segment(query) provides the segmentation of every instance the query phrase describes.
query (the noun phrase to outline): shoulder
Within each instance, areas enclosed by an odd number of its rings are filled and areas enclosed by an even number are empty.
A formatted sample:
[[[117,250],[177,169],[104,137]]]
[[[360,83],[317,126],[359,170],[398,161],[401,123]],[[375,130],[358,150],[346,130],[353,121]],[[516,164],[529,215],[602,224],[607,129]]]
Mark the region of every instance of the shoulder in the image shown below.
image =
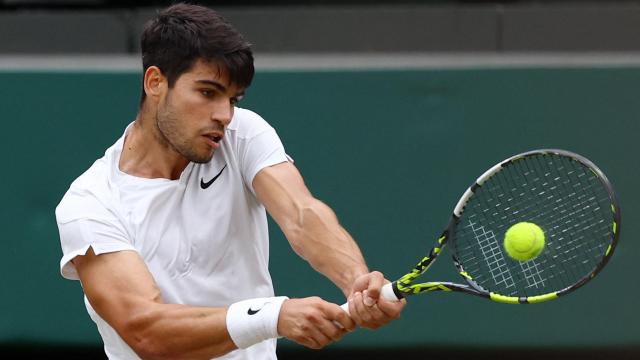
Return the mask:
[[[107,148],[103,156],[95,161],[84,173],[74,180],[56,208],[55,212],[59,223],[84,218],[105,218],[104,214],[111,212],[114,203],[114,197],[117,193],[116,187],[112,180],[119,155],[124,142],[124,135],[108,148]]]
[[[83,218],[102,218],[108,208],[110,188],[108,178],[109,169],[104,158],[98,160],[72,183],[55,210],[56,216],[59,223],[63,223]]]
[[[242,108],[236,107],[234,111],[234,115],[232,121],[227,129],[228,132],[232,132],[237,138],[250,138],[266,131],[273,130],[273,127],[262,117],[258,114],[250,110]]]
[[[97,160],[82,174],[72,182],[69,189],[88,189],[100,184],[107,180],[109,171],[107,161],[105,158],[102,158]]]

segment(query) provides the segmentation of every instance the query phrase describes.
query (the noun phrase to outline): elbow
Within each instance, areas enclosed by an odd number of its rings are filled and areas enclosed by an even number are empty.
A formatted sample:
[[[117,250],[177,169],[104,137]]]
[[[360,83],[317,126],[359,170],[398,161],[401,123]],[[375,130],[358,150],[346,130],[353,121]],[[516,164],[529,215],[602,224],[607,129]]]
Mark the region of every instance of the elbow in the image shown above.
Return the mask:
[[[221,356],[235,349],[235,345],[227,345],[219,348],[214,352],[206,354],[195,354],[191,353],[187,355],[171,345],[169,341],[162,341],[157,337],[142,337],[128,343],[133,350],[141,359],[148,360],[169,360],[189,358],[190,359],[209,359],[213,357]]]
[[[236,348],[234,344],[221,342],[211,353],[198,351],[193,342],[189,342],[185,347],[185,337],[176,334],[172,334],[165,329],[161,329],[158,325],[153,314],[146,314],[130,320],[122,326],[122,337],[131,348],[141,359],[150,360],[170,360],[182,358],[197,359],[207,359],[223,355]]]
[[[127,337],[126,342],[141,359],[158,360],[171,359],[172,355],[165,345],[149,336],[141,336],[133,334]]]
[[[139,339],[134,342],[129,344],[134,351],[141,359],[150,360],[162,360],[176,358],[168,350],[165,346],[157,341],[155,341],[152,339]]]
[[[141,316],[137,318],[129,319],[126,323],[122,325],[120,333],[122,338],[141,359],[158,360],[170,359],[175,358],[176,354],[172,354],[170,350],[169,342],[162,340],[158,334],[154,334],[153,325],[148,316]]]
[[[147,341],[143,340],[138,342],[128,344],[141,359],[150,360],[163,360],[172,358],[170,354],[159,344],[155,343],[152,341]]]

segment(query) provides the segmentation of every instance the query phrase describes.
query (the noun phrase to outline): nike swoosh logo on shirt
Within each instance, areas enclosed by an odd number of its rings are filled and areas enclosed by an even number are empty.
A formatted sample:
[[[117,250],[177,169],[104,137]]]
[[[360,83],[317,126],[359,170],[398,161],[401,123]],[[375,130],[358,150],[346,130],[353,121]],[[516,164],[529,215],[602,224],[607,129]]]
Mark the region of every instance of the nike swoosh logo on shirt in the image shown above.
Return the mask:
[[[205,182],[203,178],[201,178],[201,180],[200,185],[202,189],[206,189],[217,180],[217,179],[222,173],[226,167],[226,163],[225,165],[220,171],[217,175],[216,175],[210,180],[206,182]]]

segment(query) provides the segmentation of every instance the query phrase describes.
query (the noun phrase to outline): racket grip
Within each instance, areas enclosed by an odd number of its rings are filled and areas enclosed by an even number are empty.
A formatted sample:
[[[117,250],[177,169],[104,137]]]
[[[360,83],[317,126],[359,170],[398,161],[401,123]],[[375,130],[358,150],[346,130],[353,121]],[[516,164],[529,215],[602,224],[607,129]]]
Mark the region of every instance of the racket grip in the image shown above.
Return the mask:
[[[387,300],[394,301],[398,301],[400,300],[396,295],[393,290],[392,285],[392,283],[388,283],[384,285],[383,286],[381,290],[381,297]],[[349,306],[348,301],[340,306],[348,315],[349,313]]]

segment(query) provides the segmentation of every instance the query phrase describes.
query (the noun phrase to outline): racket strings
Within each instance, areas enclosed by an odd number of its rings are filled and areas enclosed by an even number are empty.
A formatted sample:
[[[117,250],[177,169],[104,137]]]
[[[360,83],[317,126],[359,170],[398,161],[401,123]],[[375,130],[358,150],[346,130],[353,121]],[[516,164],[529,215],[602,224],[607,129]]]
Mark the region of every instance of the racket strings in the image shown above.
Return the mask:
[[[562,195],[557,188],[562,185],[558,183],[559,177],[550,178],[555,175],[550,172],[545,172],[542,186],[548,186],[548,190],[541,192],[547,201],[540,204],[536,204],[536,206],[542,205],[542,214],[547,214],[551,211],[554,211],[554,217],[547,221],[546,227],[550,229],[558,228],[558,224],[566,222],[566,217],[573,215],[566,207],[572,206],[570,201],[563,201]],[[578,275],[573,271],[568,271],[572,274],[565,275],[566,269],[562,268],[558,268],[553,272],[549,272],[549,279],[554,279],[555,276],[563,276],[561,282],[570,282],[570,278],[574,278]],[[554,250],[559,250],[561,246],[555,248],[547,244],[552,255],[557,258],[557,254],[553,254]],[[575,192],[569,190],[566,195],[567,200],[575,196]],[[540,268],[544,269],[546,264],[545,258],[541,258],[538,262],[541,264]],[[567,182],[569,177],[574,171],[570,170],[566,172],[567,179],[561,182]],[[545,164],[538,164],[538,168],[544,172]],[[559,172],[564,170],[564,166],[559,166],[556,168]],[[533,166],[536,162],[531,162],[529,165]],[[534,161],[542,161],[538,158],[535,158]],[[582,205],[576,203],[573,207]],[[534,222],[540,221],[537,217]]]
[[[566,173],[566,179],[559,182],[560,187],[551,189],[555,196],[563,201],[556,200],[552,207],[553,216],[548,221],[549,232],[560,234],[555,242],[557,246],[549,248],[555,259],[562,261],[563,266],[559,268],[558,273],[564,275],[564,283],[568,282],[572,283],[593,270],[605,253],[604,245],[609,242],[610,234],[607,228],[611,221],[605,221],[603,207],[610,203],[608,195],[595,174],[588,169],[567,158],[559,158],[569,165],[580,166]],[[598,227],[605,230],[603,236],[598,236],[591,231]],[[559,166],[558,171],[564,171],[564,166]],[[555,272],[550,272],[550,277],[554,277]]]
[[[581,246],[587,249],[591,246],[580,240],[585,236],[570,236],[580,232],[583,228],[588,230],[590,219],[579,221],[584,215],[584,210],[588,209],[596,197],[590,196],[592,185],[598,182],[586,182],[581,179],[588,175],[593,178],[595,175],[581,166],[576,169],[560,163],[555,169],[561,174],[565,172],[565,177],[558,176],[552,172],[546,172],[545,176],[551,179],[545,182],[554,184],[549,187],[548,203],[542,208],[553,212],[553,217],[546,219],[548,232],[562,228],[561,233],[565,233],[557,241],[558,247],[549,246],[549,250],[554,259],[560,259],[564,264],[569,266],[557,267],[552,271],[547,271],[548,278],[552,279],[557,275],[563,276],[559,284],[572,282],[592,270],[592,267],[580,269],[575,265],[580,264],[577,260]],[[535,158],[538,162],[539,168],[545,170],[547,163],[540,163],[544,158]],[[548,260],[543,257],[539,261],[544,266]],[[578,165],[568,159],[564,160],[570,165]],[[549,166],[554,166],[550,161]],[[549,213],[544,210],[544,215]],[[562,254],[557,253],[562,250]]]
[[[460,262],[477,283],[487,290],[510,296],[533,296],[563,289],[572,285],[594,270],[601,261],[612,236],[610,202],[609,195],[595,173],[578,162],[564,156],[546,155],[535,155],[517,161],[507,166],[482,185],[467,204],[456,229],[454,249]],[[504,232],[512,225],[522,220],[538,224],[545,231],[546,243],[545,248],[540,256],[532,260],[521,262],[511,259],[502,248]]]

